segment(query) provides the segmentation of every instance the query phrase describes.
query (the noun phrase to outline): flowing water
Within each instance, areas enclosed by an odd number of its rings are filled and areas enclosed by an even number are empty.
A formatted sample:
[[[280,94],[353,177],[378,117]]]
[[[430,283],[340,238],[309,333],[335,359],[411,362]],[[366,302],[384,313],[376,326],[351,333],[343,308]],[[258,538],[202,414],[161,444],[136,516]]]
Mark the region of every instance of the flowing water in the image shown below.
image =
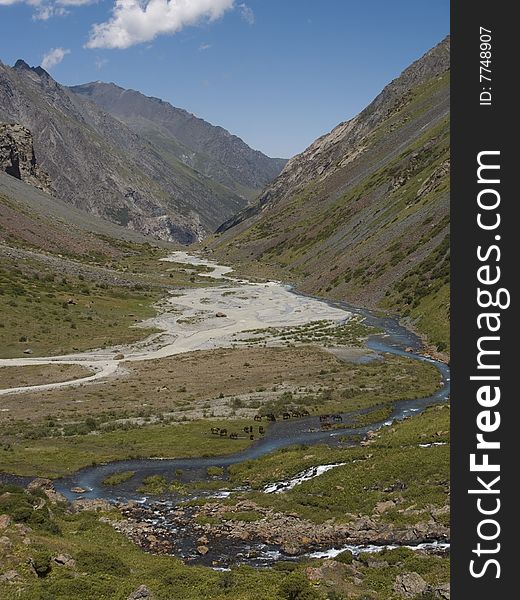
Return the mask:
[[[421,353],[422,344],[420,338],[392,317],[384,316],[340,302],[324,301],[297,293],[289,287],[274,283],[282,288],[284,294],[312,301],[312,309],[316,312],[316,302],[320,303],[324,314],[329,314],[332,308],[347,314],[358,314],[367,325],[376,327],[380,332],[369,337],[366,344],[370,350],[380,355],[387,353],[429,363],[435,366],[440,374],[441,386],[430,396],[413,400],[395,401],[391,415],[384,421],[362,427],[354,427],[349,425],[357,415],[367,411],[356,411],[342,414],[342,427],[331,430],[321,430],[319,419],[316,415],[272,423],[267,429],[265,436],[252,443],[248,448],[228,455],[213,457],[124,460],[85,468],[68,477],[58,481],[55,487],[71,499],[78,497],[69,491],[74,486],[86,489],[82,497],[138,501],[148,512],[148,522],[163,531],[169,531],[172,537],[176,539],[176,549],[184,558],[193,559],[193,542],[188,531],[182,531],[168,519],[175,507],[176,500],[149,500],[137,491],[145,478],[154,475],[161,475],[169,479],[181,472],[180,481],[184,483],[202,482],[209,479],[207,471],[209,467],[222,467],[225,473],[229,466],[249,460],[253,460],[291,445],[327,444],[331,446],[345,446],[345,435],[361,439],[371,430],[375,430],[420,412],[429,406],[448,401],[450,392],[450,373],[448,365]],[[212,549],[221,557],[224,566],[236,561],[262,566],[280,558],[280,549],[260,544],[253,548],[251,543],[222,542]],[[216,267],[208,276],[248,285],[247,282],[228,278],[229,269],[202,259],[195,259],[184,253],[177,253],[171,260]],[[323,467],[317,467],[316,473],[305,473],[287,482],[278,482],[266,488],[265,493],[281,492],[326,471]],[[135,477],[113,488],[102,483],[109,475],[123,471],[135,471]],[[332,548],[323,550],[323,557],[328,553],[332,556],[340,550]],[[215,495],[223,498],[230,493],[224,491]],[[441,549],[442,544],[434,544],[434,548]],[[209,492],[200,492],[199,496],[209,495]],[[208,561],[199,557],[201,562]]]

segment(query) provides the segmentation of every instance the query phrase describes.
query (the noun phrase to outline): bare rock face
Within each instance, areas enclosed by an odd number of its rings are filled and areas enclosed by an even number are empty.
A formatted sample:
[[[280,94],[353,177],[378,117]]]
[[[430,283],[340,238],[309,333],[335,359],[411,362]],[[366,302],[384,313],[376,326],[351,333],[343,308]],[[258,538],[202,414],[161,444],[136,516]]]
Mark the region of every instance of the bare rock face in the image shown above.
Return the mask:
[[[37,158],[51,178],[56,198],[89,213],[152,237],[187,244],[198,241],[245,206],[250,198],[257,194],[265,183],[278,174],[285,162],[271,159],[253,151],[245,144],[219,128],[197,121],[197,128],[209,131],[219,141],[213,153],[222,160],[209,160],[213,166],[207,171],[200,163],[208,152],[198,152],[200,159],[193,163],[188,157],[192,153],[177,141],[177,137],[164,126],[160,103],[139,95],[136,117],[140,118],[141,110],[151,110],[148,122],[153,131],[136,131],[95,103],[100,99],[89,86],[77,88],[77,93],[57,82],[42,67],[31,67],[21,59],[12,67],[0,63],[0,121],[21,123],[33,133]],[[223,159],[230,168],[224,167],[226,184],[221,184],[216,176]],[[194,130],[191,126],[182,132],[190,139]],[[170,107],[183,123],[185,114]],[[251,166],[245,179],[240,176],[246,165]],[[244,196],[242,180],[251,182]],[[207,150],[206,137],[201,134],[200,143]],[[120,94],[114,86],[107,86],[118,98]],[[129,107],[125,99],[133,97],[129,92],[123,100],[123,106]],[[188,123],[197,120],[186,115]],[[164,118],[168,120],[169,108]]]
[[[0,125],[0,170],[41,190],[50,193],[52,192],[51,182],[49,176],[38,164],[35,157],[32,134],[26,127],[18,124],[10,124],[4,123]]]

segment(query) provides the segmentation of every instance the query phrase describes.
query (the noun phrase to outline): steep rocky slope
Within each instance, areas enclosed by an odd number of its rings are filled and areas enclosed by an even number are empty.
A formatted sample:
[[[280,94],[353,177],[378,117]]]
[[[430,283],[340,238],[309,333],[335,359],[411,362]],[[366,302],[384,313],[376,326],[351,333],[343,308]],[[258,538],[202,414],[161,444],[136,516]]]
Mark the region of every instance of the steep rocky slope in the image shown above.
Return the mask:
[[[49,175],[38,165],[34,151],[32,135],[28,129],[17,124],[0,123],[0,170],[37,188],[50,193],[52,191]]]
[[[73,255],[87,258],[91,255],[114,254],[110,240],[117,240],[116,245],[128,243],[133,244],[143,244],[170,247],[168,242],[158,240],[154,241],[137,232],[105,220],[76,208],[39,189],[32,184],[0,172],[0,259],[9,248],[23,248],[69,256]]]
[[[31,131],[34,138],[34,148],[42,166],[51,178],[56,196],[70,204],[125,226],[162,239],[176,240],[185,243],[196,241],[215,228],[223,219],[239,210],[245,203],[243,198],[178,161],[174,164],[165,158],[158,148],[88,100],[59,85],[42,67],[32,68],[22,61],[18,61],[13,69],[0,63],[0,121],[19,123]]]
[[[233,262],[242,262],[261,274],[279,275],[297,282],[301,290],[372,307],[380,307],[399,312],[410,319],[442,350],[448,343],[449,223],[449,38],[446,38],[387,86],[367,108],[354,118],[337,126],[332,132],[315,141],[306,151],[290,160],[281,174],[255,202],[219,228],[220,236],[211,244],[219,256]]]
[[[221,127],[214,126],[186,111],[175,107],[169,103],[154,97],[148,97],[137,91],[122,88],[114,84],[97,81],[69,88],[74,92],[90,99],[102,109],[125,123],[135,131],[155,144],[166,158],[174,162],[178,160],[215,181],[220,183],[239,195],[246,197],[255,196],[278,175],[287,161],[284,159],[272,158],[252,149],[240,139]]]

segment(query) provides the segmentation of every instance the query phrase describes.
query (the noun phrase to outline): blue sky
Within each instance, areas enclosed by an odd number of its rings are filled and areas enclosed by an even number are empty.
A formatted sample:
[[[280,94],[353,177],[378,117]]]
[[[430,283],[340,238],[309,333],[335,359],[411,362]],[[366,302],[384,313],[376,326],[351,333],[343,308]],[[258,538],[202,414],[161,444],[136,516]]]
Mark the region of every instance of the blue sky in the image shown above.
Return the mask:
[[[44,63],[51,74],[61,83],[71,85],[96,80],[109,81],[164,99],[240,136],[251,146],[273,156],[289,157],[307,147],[313,140],[360,111],[392,79],[410,63],[443,38],[449,32],[449,0],[437,0],[203,0],[0,0],[0,61],[11,65],[20,57],[33,66]]]

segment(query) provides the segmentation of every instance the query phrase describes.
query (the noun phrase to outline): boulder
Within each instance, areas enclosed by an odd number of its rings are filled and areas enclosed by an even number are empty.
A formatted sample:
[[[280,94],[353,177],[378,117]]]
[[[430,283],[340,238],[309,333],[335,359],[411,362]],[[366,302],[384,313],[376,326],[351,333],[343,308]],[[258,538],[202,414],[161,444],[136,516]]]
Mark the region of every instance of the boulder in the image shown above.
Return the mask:
[[[2,536],[1,538],[0,536],[0,546],[1,554],[5,554],[9,552],[12,548],[12,543],[10,539],[6,536]]]
[[[386,501],[378,502],[374,508],[374,512],[378,514],[382,514],[387,511],[390,510],[395,507],[395,502],[392,500],[388,500]]]
[[[114,356],[114,360],[121,360],[125,358],[125,355],[122,353],[118,353]]]
[[[217,312],[215,316],[219,318],[224,318],[228,316],[225,313],[221,312]]]
[[[411,572],[398,575],[395,580],[394,585],[394,590],[399,597],[406,598],[414,598],[420,595],[427,590],[428,586],[424,579],[416,572]]]
[[[20,579],[20,577],[19,573],[15,570],[8,570],[0,576],[0,582],[4,582],[11,583],[16,581]]]
[[[56,564],[69,568],[73,568],[76,566],[76,562],[70,555],[66,554],[59,554],[53,558],[53,560]]]
[[[431,587],[430,590],[436,600],[450,600],[450,584],[444,584],[436,587]]]
[[[32,532],[32,528],[22,523],[16,523],[14,527],[19,535],[23,536],[27,536],[28,534]]]
[[[6,514],[2,514],[1,516],[0,514],[0,530],[3,530],[9,527],[12,521],[10,516]]]
[[[127,600],[154,600],[155,596],[151,591],[146,585],[141,585],[127,597]]]
[[[49,479],[45,478],[36,478],[28,484],[26,488],[29,492],[33,492],[37,490],[42,490],[49,500],[53,503],[62,502],[66,502],[67,500],[65,496],[55,490],[53,482]]]
[[[209,551],[209,547],[205,545],[199,545],[196,549],[198,554],[203,556],[207,554]]]
[[[78,499],[73,501],[71,506],[72,512],[92,511],[99,512],[108,511],[112,508],[110,503],[103,499]]]
[[[71,492],[78,494],[83,494],[87,492],[88,490],[84,488],[79,486],[75,486],[70,489]]]

